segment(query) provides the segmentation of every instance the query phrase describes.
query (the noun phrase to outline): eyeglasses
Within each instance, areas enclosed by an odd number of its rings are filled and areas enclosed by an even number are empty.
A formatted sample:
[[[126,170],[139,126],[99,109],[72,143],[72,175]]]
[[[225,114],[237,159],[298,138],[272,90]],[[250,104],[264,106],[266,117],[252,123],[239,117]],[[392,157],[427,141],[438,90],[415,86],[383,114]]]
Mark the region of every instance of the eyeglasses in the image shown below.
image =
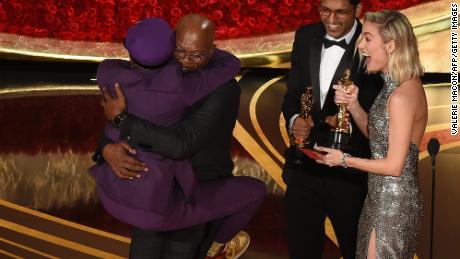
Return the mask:
[[[335,17],[341,19],[345,19],[349,17],[353,10],[353,8],[345,9],[341,9],[334,11],[326,7],[322,6],[320,6],[318,10],[319,10],[320,15],[325,16],[330,16],[333,12],[335,16]]]
[[[206,59],[206,55],[198,51],[192,52],[188,52],[178,47],[177,46],[174,52],[174,53],[177,59],[188,59],[194,62],[199,63],[197,62],[202,62]]]

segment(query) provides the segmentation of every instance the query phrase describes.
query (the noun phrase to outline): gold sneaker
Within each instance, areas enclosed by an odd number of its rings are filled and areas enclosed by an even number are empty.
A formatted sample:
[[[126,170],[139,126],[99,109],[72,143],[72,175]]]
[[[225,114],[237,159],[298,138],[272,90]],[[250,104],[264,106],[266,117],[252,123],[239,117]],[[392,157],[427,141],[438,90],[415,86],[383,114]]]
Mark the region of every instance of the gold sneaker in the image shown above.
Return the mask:
[[[225,247],[226,257],[228,259],[236,259],[240,257],[247,249],[249,245],[250,241],[250,237],[247,232],[243,231],[240,231],[237,235],[227,242]]]
[[[214,241],[209,249],[205,258],[206,259],[213,259],[213,258],[217,259],[217,258],[221,259],[225,259],[225,248],[223,243],[219,243]]]

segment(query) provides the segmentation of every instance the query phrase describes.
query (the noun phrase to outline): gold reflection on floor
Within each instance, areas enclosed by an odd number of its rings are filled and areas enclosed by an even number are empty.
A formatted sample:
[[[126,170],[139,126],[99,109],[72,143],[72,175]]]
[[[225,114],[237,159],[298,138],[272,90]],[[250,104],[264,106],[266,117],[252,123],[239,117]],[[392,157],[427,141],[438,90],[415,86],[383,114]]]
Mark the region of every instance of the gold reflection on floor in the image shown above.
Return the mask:
[[[71,207],[77,203],[87,204],[96,202],[97,198],[95,194],[95,184],[94,180],[88,171],[88,168],[95,163],[91,159],[91,154],[76,154],[71,151],[65,152],[50,153],[33,155],[16,154],[0,155],[0,198],[21,205],[40,210],[47,210],[66,207]],[[265,182],[269,193],[281,195],[283,191],[266,171],[256,162],[248,158],[235,157],[233,160],[235,165],[233,171],[233,175],[243,175],[255,177]]]

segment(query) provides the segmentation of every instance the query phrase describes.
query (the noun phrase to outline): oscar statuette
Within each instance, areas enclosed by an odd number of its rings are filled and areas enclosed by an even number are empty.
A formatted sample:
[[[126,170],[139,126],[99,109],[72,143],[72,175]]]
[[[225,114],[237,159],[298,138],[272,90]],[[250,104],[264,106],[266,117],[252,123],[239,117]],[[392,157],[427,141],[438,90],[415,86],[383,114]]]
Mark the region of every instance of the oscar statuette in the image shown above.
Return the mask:
[[[347,122],[347,115],[346,104],[338,104],[337,123],[336,128],[332,129],[330,133],[329,140],[329,146],[336,149],[347,150],[349,149],[350,134],[350,130],[349,126]],[[345,69],[343,75],[342,79],[339,80],[338,85],[346,91],[348,92],[348,89],[353,83],[350,78],[351,73],[351,69]]]
[[[311,114],[314,102],[313,95],[313,91],[312,87],[308,86],[305,88],[305,92],[301,95],[300,102],[300,108],[299,117],[303,119],[307,119]],[[294,137],[292,133],[290,135],[290,143],[291,147],[294,151],[294,153],[296,158],[294,162],[296,164],[302,164],[301,159],[301,158],[306,156],[302,153],[302,152],[297,149],[299,148],[303,148],[309,146],[309,142],[308,138],[303,139],[297,138]]]

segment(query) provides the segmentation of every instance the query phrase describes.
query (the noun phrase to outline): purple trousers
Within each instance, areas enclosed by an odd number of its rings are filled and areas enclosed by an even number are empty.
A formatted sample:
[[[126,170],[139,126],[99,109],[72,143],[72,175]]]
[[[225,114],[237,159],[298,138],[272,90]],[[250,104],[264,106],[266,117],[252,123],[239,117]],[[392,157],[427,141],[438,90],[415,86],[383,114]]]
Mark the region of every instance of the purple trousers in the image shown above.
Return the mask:
[[[198,182],[198,186],[194,189],[193,201],[187,201],[179,188],[174,193],[174,204],[164,213],[156,213],[142,209],[125,206],[115,200],[101,188],[97,189],[99,198],[107,211],[115,217],[122,221],[142,229],[149,229],[159,231],[166,231],[180,229],[222,218],[225,220],[216,236],[215,241],[223,243],[227,242],[243,228],[249,221],[255,213],[260,205],[266,193],[266,188],[264,183],[256,178],[243,176],[237,176],[223,179],[202,182]]]

